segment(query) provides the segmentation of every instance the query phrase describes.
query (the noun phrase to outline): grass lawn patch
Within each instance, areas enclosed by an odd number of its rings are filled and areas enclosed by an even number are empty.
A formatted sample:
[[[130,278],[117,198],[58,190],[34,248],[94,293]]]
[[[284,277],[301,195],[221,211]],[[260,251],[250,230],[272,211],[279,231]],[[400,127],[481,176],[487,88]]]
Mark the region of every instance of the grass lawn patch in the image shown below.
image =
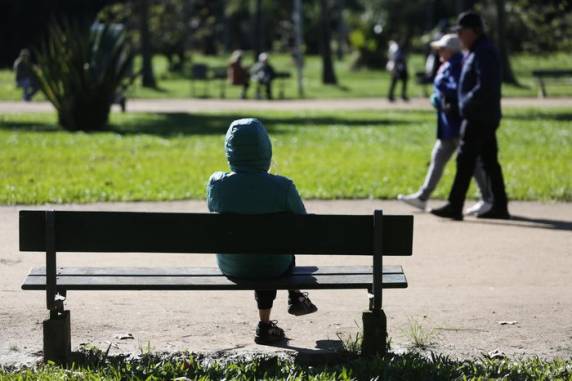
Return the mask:
[[[91,355],[79,364],[66,369],[50,365],[46,365],[31,369],[5,370],[0,369],[0,380],[6,381],[19,380],[179,380],[316,380],[448,380],[487,380],[491,379],[514,380],[572,380],[572,360],[554,360],[548,361],[536,358],[518,360],[481,358],[472,360],[454,360],[443,355],[412,353],[398,355],[389,355],[384,358],[361,358],[353,356],[329,365],[315,365],[301,364],[291,360],[274,357],[257,357],[247,360],[212,360],[186,353],[163,355],[145,354],[140,356],[111,358]]]
[[[204,198],[206,182],[213,171],[228,170],[223,148],[224,134],[230,122],[239,117],[256,116],[266,124],[273,142],[274,154],[271,171],[292,178],[304,198],[332,199],[345,198],[395,198],[397,194],[415,191],[423,181],[435,136],[435,116],[431,111],[384,112],[374,111],[338,112],[287,112],[221,113],[113,114],[111,131],[98,133],[71,133],[57,129],[55,114],[0,115],[0,204],[82,203],[101,201],[175,200]],[[508,110],[499,131],[500,153],[510,199],[572,201],[572,130],[570,110]],[[444,198],[449,191],[455,166],[452,160],[434,196]]]
[[[322,65],[320,56],[305,56],[304,83],[306,98],[349,98],[386,97],[389,85],[389,74],[384,70],[352,70],[354,58],[349,55],[342,61],[336,60],[334,63],[339,85],[335,86],[321,84]],[[521,86],[503,85],[503,95],[508,97],[521,96],[530,97],[537,96],[539,90],[536,82],[532,75],[532,70],[547,69],[566,69],[572,67],[572,56],[567,52],[540,55],[518,54],[511,56],[512,66]],[[131,98],[191,98],[190,67],[183,73],[169,73],[167,60],[162,56],[154,56],[154,69],[158,82],[158,88],[154,89],[144,88],[137,82],[127,95]],[[284,80],[284,93],[286,98],[298,98],[294,66],[291,56],[287,54],[272,54],[271,61],[277,71],[290,71],[292,78]],[[16,89],[13,70],[3,68],[0,72],[0,100],[21,100],[21,89]],[[424,57],[420,54],[412,54],[408,62],[410,78],[408,96],[423,96],[422,87],[415,83],[415,72],[424,70]],[[229,56],[205,56],[194,52],[192,56],[193,63],[203,63],[213,67],[226,67]],[[572,85],[563,81],[554,81],[547,85],[547,91],[550,96],[572,96]],[[196,97],[208,96],[214,98],[220,97],[220,88],[221,82],[217,80],[209,83],[207,92],[205,92],[205,82],[196,83]],[[226,97],[230,99],[239,99],[240,87],[226,85]],[[274,96],[279,96],[280,81],[275,81]],[[245,65],[252,65],[252,54],[245,55]],[[34,100],[44,100],[43,94],[37,94]],[[248,95],[253,98],[255,91],[252,85]]]

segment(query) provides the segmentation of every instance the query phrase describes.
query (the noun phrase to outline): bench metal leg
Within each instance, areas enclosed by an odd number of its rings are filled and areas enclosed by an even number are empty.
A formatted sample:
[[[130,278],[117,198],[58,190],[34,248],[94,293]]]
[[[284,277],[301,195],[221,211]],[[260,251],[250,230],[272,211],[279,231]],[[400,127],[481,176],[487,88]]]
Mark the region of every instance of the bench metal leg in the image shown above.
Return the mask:
[[[362,316],[363,322],[362,354],[366,356],[384,355],[387,351],[386,341],[387,343],[387,323],[386,316],[383,310],[379,310],[375,311],[364,311]]]
[[[53,316],[43,322],[43,348],[44,362],[52,361],[57,364],[68,364],[71,356],[71,345],[70,314],[70,310],[65,310],[57,316]]]

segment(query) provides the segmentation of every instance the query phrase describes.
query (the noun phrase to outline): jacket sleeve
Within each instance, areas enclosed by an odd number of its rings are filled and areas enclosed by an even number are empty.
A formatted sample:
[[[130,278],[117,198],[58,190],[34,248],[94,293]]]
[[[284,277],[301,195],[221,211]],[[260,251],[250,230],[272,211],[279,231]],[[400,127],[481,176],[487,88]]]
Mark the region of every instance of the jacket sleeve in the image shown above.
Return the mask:
[[[462,114],[466,117],[481,112],[481,104],[487,99],[495,96],[495,89],[500,83],[500,64],[496,52],[492,49],[483,49],[476,52],[474,59],[474,67],[476,78],[476,85],[466,94],[460,100],[460,107]]]
[[[296,214],[307,214],[305,207],[301,198],[293,182],[290,182],[287,193],[287,197],[286,202],[288,211],[292,212]]]

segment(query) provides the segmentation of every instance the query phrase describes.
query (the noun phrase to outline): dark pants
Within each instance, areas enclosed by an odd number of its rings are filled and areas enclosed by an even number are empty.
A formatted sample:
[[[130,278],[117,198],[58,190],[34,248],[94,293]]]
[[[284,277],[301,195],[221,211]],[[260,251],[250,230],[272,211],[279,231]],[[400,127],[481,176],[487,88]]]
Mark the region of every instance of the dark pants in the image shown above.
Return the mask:
[[[392,75],[391,80],[388,97],[388,99],[393,100],[394,98],[395,88],[397,84],[398,80],[402,82],[401,97],[404,99],[408,98],[407,97],[407,88],[408,76],[406,75]]]
[[[257,82],[256,92],[256,96],[257,100],[262,98],[261,91],[261,87],[263,87],[265,92],[265,95],[268,100],[272,100],[272,80],[268,80],[268,81],[261,82]]]
[[[268,309],[272,308],[273,304],[277,294],[277,290],[255,290],[255,299],[257,303],[258,309]],[[295,267],[295,257],[293,256],[292,262],[289,268],[283,275],[284,276],[291,274]],[[295,290],[289,290],[289,296],[292,297]]]
[[[483,168],[489,179],[494,201],[494,207],[502,210],[507,208],[508,203],[501,166],[498,160],[498,146],[496,136],[496,129],[499,123],[487,125],[481,123],[479,124],[465,120],[462,127],[463,134],[457,158],[457,169],[453,185],[449,195],[449,202],[454,209],[458,210],[462,210],[468,188],[475,169],[478,156],[482,159]]]

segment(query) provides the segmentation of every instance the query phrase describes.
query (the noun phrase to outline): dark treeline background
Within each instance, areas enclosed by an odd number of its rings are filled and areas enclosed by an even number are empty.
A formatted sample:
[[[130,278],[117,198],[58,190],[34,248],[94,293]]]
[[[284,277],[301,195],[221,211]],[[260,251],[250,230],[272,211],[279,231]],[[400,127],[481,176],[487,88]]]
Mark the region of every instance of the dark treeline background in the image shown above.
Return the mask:
[[[250,50],[255,54],[261,51],[291,52],[293,43],[292,1],[275,0],[0,0],[0,66],[10,66],[21,48],[36,46],[45,35],[49,21],[62,16],[90,23],[97,19],[125,23],[136,46],[144,50],[146,45],[141,43],[141,37],[148,31],[149,40],[147,47],[154,54],[164,54],[168,59],[173,70],[180,69],[189,58],[189,52],[196,51],[208,54],[227,54],[235,49]],[[327,23],[332,54],[341,59],[350,50],[357,52],[354,56],[356,66],[383,67],[388,40],[395,39],[413,50],[422,50],[437,30],[452,22],[460,11],[473,7],[483,13],[493,37],[503,40],[505,49],[510,52],[530,52],[535,53],[559,50],[569,50],[572,46],[572,0],[484,0],[478,1],[454,0],[303,0],[303,32],[304,50],[306,54],[320,54],[325,19]],[[499,9],[504,10],[505,27],[499,28]]]

